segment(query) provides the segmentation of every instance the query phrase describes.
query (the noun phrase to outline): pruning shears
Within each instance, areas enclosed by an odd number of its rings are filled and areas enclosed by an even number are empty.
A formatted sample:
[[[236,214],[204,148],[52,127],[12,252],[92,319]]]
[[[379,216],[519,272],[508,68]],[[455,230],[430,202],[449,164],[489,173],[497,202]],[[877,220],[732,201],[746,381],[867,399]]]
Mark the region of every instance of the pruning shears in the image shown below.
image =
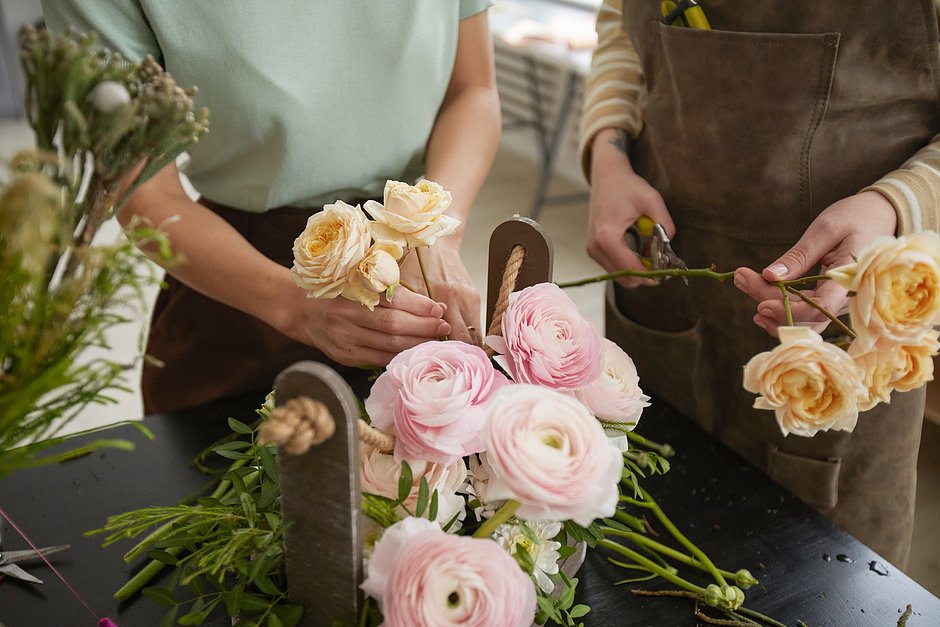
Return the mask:
[[[30,560],[39,559],[48,555],[71,548],[69,544],[63,544],[39,548],[38,550],[34,550],[0,551],[0,575],[6,575],[31,583],[43,584],[42,580],[30,574],[18,566],[17,563]]]
[[[661,3],[662,22],[667,25],[673,25],[699,29],[711,30],[711,26],[701,6],[694,0],[679,0],[675,2],[671,0],[666,0]]]
[[[625,235],[626,241],[637,254],[642,264],[649,270],[659,270],[679,268],[687,270],[688,266],[674,251],[662,225],[647,216],[643,215],[628,229]],[[688,278],[682,277],[683,281],[688,285]]]

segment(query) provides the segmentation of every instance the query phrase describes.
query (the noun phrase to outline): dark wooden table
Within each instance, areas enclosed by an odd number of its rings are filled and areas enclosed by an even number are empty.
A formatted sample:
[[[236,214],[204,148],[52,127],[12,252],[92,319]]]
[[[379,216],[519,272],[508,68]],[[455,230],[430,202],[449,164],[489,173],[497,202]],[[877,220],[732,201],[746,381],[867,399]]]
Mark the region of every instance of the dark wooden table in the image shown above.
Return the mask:
[[[680,528],[726,570],[749,568],[761,583],[747,592],[747,605],[792,626],[800,619],[810,626],[894,626],[907,603],[915,608],[907,627],[934,627],[940,624],[940,601],[881,557],[782,490],[763,475],[664,404],[657,402],[643,414],[640,432],[655,440],[670,442],[678,452],[670,472],[645,484]],[[40,545],[70,543],[72,548],[53,557],[56,565],[99,615],[114,618],[122,627],[157,625],[165,610],[140,597],[119,606],[111,596],[137,567],[126,566],[121,557],[131,542],[101,549],[101,536],[85,537],[83,532],[100,527],[108,515],[146,506],[173,504],[207,486],[207,478],[189,464],[205,446],[227,432],[226,418],[232,416],[249,422],[265,396],[261,393],[220,402],[198,409],[146,418],[146,423],[157,437],[149,442],[137,430],[125,426],[107,435],[135,440],[138,448],[132,452],[105,450],[66,463],[18,473],[0,483],[0,506]],[[591,552],[581,572],[581,600],[593,608],[585,620],[589,626],[696,625],[690,600],[638,597],[614,583],[627,575],[598,552]],[[26,569],[47,582],[40,586],[5,580],[0,583],[0,622],[6,627],[93,625],[95,620],[47,569],[32,562]],[[26,548],[8,525],[3,526],[4,549]],[[211,624],[226,625],[224,618]]]

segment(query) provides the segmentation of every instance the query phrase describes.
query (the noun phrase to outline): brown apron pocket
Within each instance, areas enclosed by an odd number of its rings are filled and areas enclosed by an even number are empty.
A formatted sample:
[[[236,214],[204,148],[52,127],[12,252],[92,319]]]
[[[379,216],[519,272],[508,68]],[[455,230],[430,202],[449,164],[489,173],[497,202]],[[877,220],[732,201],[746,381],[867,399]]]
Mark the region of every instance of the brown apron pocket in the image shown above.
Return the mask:
[[[777,482],[803,501],[819,509],[832,509],[838,502],[838,490],[841,465],[841,458],[814,458],[783,452],[776,445],[768,444],[767,453],[767,473]]]
[[[640,139],[638,171],[657,189],[665,190],[666,204],[681,222],[748,240],[767,243],[794,242],[821,207],[814,209],[810,183],[810,163],[813,141],[827,108],[840,35],[836,33],[810,34],[756,33],[682,28],[658,23],[653,26],[658,44],[652,52],[652,75],[648,77],[650,94],[646,127]],[[736,219],[727,219],[731,211]]]
[[[606,288],[605,334],[608,338],[624,349],[634,362],[640,377],[640,386],[646,392],[668,399],[669,404],[685,415],[701,420],[711,414],[708,405],[711,394],[711,383],[709,369],[704,358],[702,320],[696,320],[690,328],[678,331],[665,331],[643,326],[625,316],[617,306],[613,283]],[[683,363],[683,368],[673,369],[670,364]]]

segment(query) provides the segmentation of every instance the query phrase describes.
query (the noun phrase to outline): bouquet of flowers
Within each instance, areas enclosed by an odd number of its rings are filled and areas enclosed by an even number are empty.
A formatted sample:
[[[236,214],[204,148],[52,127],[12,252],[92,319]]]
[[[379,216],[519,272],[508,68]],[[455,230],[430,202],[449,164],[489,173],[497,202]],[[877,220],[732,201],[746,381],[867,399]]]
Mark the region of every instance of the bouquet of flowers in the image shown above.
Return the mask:
[[[170,256],[168,244],[158,230],[149,225],[132,225],[125,241],[111,244],[94,241],[99,226],[121,208],[132,190],[206,133],[207,112],[194,113],[191,92],[185,92],[151,58],[135,65],[106,50],[96,51],[96,37],[69,34],[58,37],[26,27],[21,31],[22,61],[26,79],[26,113],[36,136],[36,150],[20,153],[9,163],[10,181],[0,187],[0,294],[0,428],[0,479],[17,469],[57,461],[69,454],[42,457],[40,452],[64,439],[57,435],[65,424],[89,404],[107,402],[111,391],[123,388],[122,375],[129,366],[106,358],[78,359],[87,348],[104,346],[104,330],[125,321],[119,308],[142,304],[140,289],[156,279],[141,266],[135,244],[150,244],[167,260]],[[131,446],[125,442],[102,440],[81,449],[85,453],[98,446]]]

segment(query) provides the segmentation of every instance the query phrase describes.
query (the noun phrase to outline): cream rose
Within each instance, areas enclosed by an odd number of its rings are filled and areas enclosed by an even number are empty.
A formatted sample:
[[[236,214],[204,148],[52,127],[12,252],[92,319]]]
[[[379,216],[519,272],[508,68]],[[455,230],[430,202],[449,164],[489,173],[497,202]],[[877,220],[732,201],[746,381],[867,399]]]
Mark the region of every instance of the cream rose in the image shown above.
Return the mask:
[[[438,490],[438,509],[436,521],[444,525],[464,511],[464,499],[456,493],[467,478],[467,467],[461,457],[453,463],[448,465],[430,462],[415,462],[411,464],[413,481],[413,487],[403,506],[413,513],[417,502],[421,477],[425,478],[431,491]],[[394,500],[398,498],[398,485],[401,474],[401,464],[395,461],[392,455],[385,454],[365,444],[360,444],[360,479],[362,492],[383,496]],[[461,527],[459,521],[448,530],[455,531]]]
[[[853,430],[858,418],[857,402],[867,394],[863,384],[864,373],[846,352],[835,346],[824,342],[818,334],[806,327],[781,327],[779,331],[780,343],[774,350],[755,355],[744,368],[744,388],[759,395],[753,407],[760,409],[773,409],[783,435],[791,433],[803,436],[811,436],[820,431],[833,430]]]
[[[305,229],[295,240],[293,248],[294,262],[291,272],[294,283],[307,291],[308,298],[332,299],[340,295],[346,287],[349,275],[361,262],[371,243],[371,235],[369,221],[358,206],[354,207],[338,200],[309,218]]]
[[[848,354],[864,371],[863,385],[867,393],[859,397],[858,406],[859,411],[867,411],[879,403],[889,403],[894,380],[902,365],[903,356],[899,347],[884,341],[876,343],[872,348],[866,350],[863,343],[856,338],[849,347]]]
[[[411,248],[433,245],[439,238],[454,233],[461,222],[444,213],[451,204],[451,194],[438,184],[424,179],[413,186],[402,182],[389,180],[386,184],[384,191],[383,204],[370,200],[365,203],[364,208],[375,220],[372,226],[376,241],[394,243]]]
[[[348,299],[358,301],[373,311],[380,299],[380,295],[392,287],[397,286],[400,280],[400,270],[395,257],[385,248],[380,245],[374,245],[366,254],[356,267],[350,274],[342,295]]]
[[[916,389],[934,379],[934,358],[940,351],[940,341],[938,341],[938,331],[932,329],[925,336],[920,343],[911,345],[899,345],[900,359],[900,366],[892,383],[894,389],[903,392]]]
[[[932,327],[940,322],[940,235],[931,231],[926,231],[905,237],[880,237],[862,250],[856,263],[833,269],[827,273],[831,278],[856,295],[848,301],[853,326],[865,348],[870,349],[881,337],[895,344],[917,344]]]

